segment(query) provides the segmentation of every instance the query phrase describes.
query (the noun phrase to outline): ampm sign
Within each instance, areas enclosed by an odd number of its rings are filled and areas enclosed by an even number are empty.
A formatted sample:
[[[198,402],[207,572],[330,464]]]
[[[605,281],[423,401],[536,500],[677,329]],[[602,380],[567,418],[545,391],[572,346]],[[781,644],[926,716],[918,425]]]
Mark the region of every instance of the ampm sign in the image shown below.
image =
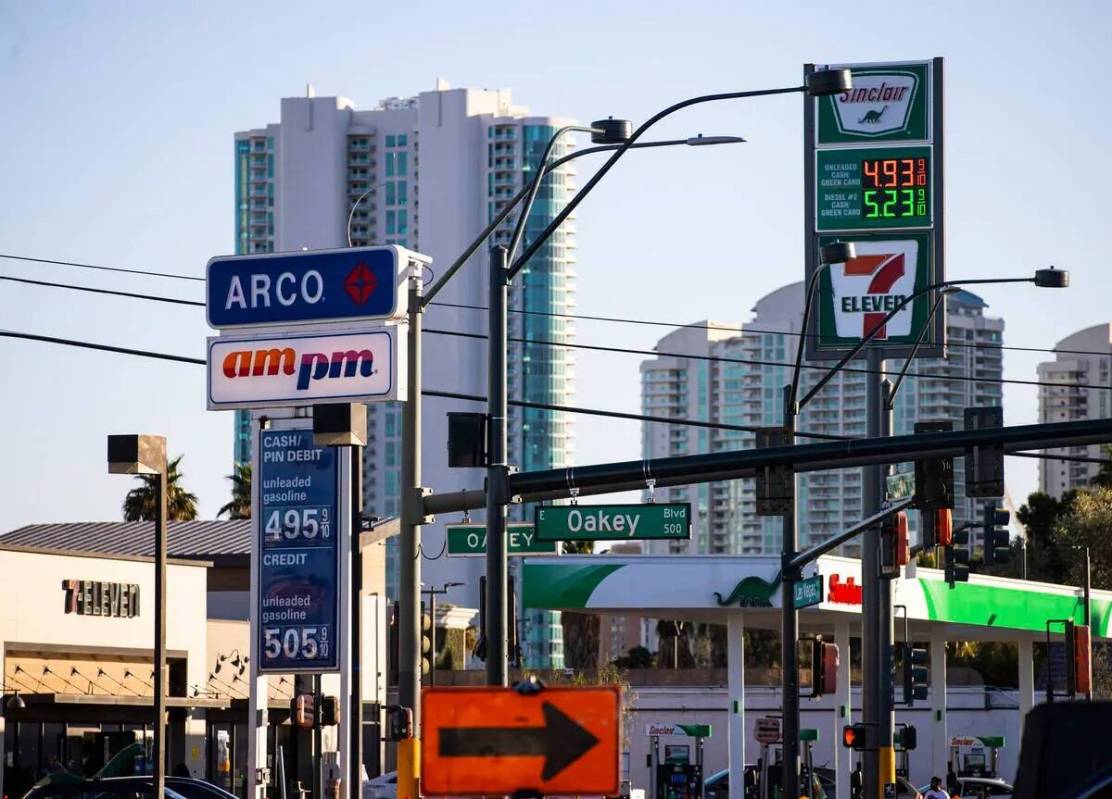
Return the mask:
[[[377,401],[406,399],[404,369],[399,370],[399,361],[404,360],[403,339],[394,327],[384,326],[364,331],[267,338],[247,338],[211,337],[208,342],[208,386],[207,407],[211,410],[285,406],[304,406],[326,401]]]
[[[429,258],[395,245],[375,247],[237,256],[219,256],[208,261],[206,306],[209,326],[218,329],[264,326],[280,326],[363,320],[391,320],[405,317],[407,306],[404,283],[412,268],[419,269],[429,262]]]

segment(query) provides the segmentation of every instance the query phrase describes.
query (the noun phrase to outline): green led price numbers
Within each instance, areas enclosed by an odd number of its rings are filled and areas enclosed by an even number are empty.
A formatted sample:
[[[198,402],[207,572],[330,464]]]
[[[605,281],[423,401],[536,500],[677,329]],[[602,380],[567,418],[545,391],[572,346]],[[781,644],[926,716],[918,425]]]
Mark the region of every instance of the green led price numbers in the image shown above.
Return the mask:
[[[862,190],[861,197],[861,213],[866,220],[898,219],[928,216],[927,187],[929,179],[927,158],[877,158],[862,160],[860,165]]]
[[[287,541],[326,539],[331,538],[331,526],[330,509],[326,507],[299,507],[273,509],[267,517],[265,527],[265,543],[271,544]]]
[[[290,626],[292,627],[266,627],[263,631],[263,656],[268,660],[274,660],[280,657],[291,659],[315,660],[319,658],[329,658],[330,644],[327,635],[327,629],[320,630],[316,627]]]

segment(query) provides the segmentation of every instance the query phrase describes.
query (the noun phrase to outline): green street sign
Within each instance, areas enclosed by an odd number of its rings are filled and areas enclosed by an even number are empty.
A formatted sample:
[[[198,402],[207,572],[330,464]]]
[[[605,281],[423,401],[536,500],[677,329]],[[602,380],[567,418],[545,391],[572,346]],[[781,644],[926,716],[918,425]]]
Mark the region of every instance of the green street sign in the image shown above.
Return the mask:
[[[539,506],[535,512],[535,523],[538,541],[594,540],[635,540],[658,539],[685,540],[690,538],[690,503],[650,503],[646,504]]]
[[[928,146],[907,146],[860,149],[829,149],[816,151],[816,227],[818,231],[906,228],[929,228],[932,221],[932,148]]]
[[[823,600],[823,575],[816,575],[793,584],[793,606],[798,609],[820,604]]]
[[[475,524],[445,526],[447,539],[447,556],[482,556],[486,554],[486,539],[487,529],[485,525]],[[538,540],[534,533],[534,525],[526,523],[507,523],[507,555],[512,556],[519,556],[535,554],[556,554],[557,550],[555,542]]]
[[[921,63],[850,65],[854,88],[840,94],[822,98],[818,102],[817,141],[818,145],[853,143],[869,143],[889,141],[925,141],[930,137],[929,116],[930,64]]]

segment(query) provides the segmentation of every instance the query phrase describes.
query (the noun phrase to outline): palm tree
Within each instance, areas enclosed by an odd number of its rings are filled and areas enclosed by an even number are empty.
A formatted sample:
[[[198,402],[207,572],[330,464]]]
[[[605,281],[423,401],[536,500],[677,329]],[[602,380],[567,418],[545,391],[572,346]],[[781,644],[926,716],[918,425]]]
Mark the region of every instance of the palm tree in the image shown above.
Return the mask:
[[[247,519],[251,517],[252,468],[250,464],[237,463],[233,474],[226,477],[233,482],[231,501],[220,508],[217,517],[227,514],[229,519]]]
[[[197,519],[197,496],[180,486],[182,475],[179,466],[183,456],[180,455],[167,463],[167,517],[169,521],[187,521]],[[135,475],[142,484],[128,492],[123,504],[124,521],[153,521],[157,512],[156,500],[159,475]]]
[[[598,668],[600,628],[599,615],[569,611],[564,611],[561,615],[561,622],[563,630],[564,654],[565,667],[580,670]],[[568,541],[563,543],[563,554],[589,554],[593,552],[594,541]]]

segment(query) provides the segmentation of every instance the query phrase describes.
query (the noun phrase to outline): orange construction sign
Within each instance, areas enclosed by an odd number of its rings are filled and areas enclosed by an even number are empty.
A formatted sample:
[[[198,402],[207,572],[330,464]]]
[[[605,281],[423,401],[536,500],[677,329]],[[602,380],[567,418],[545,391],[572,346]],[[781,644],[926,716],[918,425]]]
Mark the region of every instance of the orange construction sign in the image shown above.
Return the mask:
[[[527,694],[508,688],[428,688],[422,694],[422,717],[421,792],[425,795],[509,795],[520,791],[567,795],[613,795],[619,793],[620,689],[615,686],[584,688],[545,688]]]

